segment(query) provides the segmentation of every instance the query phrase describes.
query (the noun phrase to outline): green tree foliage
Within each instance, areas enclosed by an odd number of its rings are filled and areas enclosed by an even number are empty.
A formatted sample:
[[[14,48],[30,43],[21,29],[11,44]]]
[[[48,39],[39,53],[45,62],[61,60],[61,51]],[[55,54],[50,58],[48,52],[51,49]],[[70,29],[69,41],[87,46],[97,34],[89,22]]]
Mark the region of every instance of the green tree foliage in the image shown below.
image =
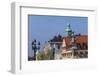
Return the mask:
[[[43,52],[43,60],[50,60],[50,51],[51,50],[47,49]]]
[[[43,60],[43,53],[41,52],[40,51],[37,55],[37,60]]]
[[[47,47],[42,51],[38,52],[37,57],[36,55],[37,60],[53,60],[54,59],[53,50],[54,49],[49,49],[49,47]]]

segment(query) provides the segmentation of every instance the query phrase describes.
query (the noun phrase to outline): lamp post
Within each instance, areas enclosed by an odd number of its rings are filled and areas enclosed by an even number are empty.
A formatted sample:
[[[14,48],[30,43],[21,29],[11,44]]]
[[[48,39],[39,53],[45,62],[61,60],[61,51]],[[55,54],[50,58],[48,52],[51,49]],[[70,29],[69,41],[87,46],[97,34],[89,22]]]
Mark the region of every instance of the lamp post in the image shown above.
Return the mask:
[[[40,51],[40,42],[38,42],[38,45],[36,40],[33,40],[32,43],[32,50],[34,50],[34,53],[33,60],[36,60],[36,53],[39,49]]]
[[[37,48],[36,44],[36,40],[33,40],[32,43],[32,50],[34,50],[34,53],[33,60],[36,60],[36,52]]]

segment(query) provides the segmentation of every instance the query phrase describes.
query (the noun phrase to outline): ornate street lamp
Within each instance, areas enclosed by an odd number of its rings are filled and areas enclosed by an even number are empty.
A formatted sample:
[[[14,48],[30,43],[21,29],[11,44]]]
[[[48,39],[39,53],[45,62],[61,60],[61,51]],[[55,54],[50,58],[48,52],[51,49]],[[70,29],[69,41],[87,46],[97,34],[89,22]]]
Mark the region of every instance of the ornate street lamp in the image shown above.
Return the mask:
[[[38,42],[38,45],[36,40],[33,40],[32,43],[32,50],[34,50],[34,56],[33,57],[35,61],[36,59],[36,53],[39,49],[40,51],[40,42]]]
[[[37,49],[36,44],[36,40],[33,40],[32,43],[32,50],[34,50],[34,54],[33,59],[36,60],[36,51]]]

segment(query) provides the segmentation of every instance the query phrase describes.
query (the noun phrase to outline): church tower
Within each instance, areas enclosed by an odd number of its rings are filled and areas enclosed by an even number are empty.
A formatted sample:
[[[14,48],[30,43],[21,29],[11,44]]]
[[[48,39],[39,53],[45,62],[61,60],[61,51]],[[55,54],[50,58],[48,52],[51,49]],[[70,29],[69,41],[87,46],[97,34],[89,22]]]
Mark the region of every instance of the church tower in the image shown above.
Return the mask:
[[[72,31],[70,24],[67,24],[67,29],[66,27],[65,32],[67,32],[67,37],[65,37],[63,38],[62,47],[62,59],[71,58],[73,58],[73,50],[69,49],[71,48],[67,49],[66,41],[66,38],[71,39],[71,42],[70,43],[74,42],[72,38],[72,37],[74,34]]]
[[[71,37],[72,33],[72,30],[70,24],[67,24],[67,28],[64,30],[67,32],[67,36],[70,37]]]

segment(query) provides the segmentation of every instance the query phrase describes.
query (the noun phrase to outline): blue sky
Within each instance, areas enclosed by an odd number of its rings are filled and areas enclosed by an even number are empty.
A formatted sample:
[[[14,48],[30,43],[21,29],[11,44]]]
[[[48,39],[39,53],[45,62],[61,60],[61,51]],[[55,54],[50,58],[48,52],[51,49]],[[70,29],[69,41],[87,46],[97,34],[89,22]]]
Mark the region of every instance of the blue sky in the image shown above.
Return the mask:
[[[33,52],[31,44],[32,44],[32,40],[35,39],[36,39],[36,40],[41,42],[41,45],[43,45],[45,41],[47,41],[53,38],[53,36],[60,34],[60,35],[65,36],[68,34],[65,32],[65,28],[67,27],[67,24],[70,24],[72,29],[76,34],[79,33],[86,35],[87,35],[88,31],[87,28],[88,30],[88,18],[86,17],[66,16],[45,16],[39,15],[41,16],[37,15],[29,15],[28,18],[28,22],[29,20],[28,25],[28,36],[29,34],[28,41],[28,47],[29,45],[28,50],[28,55],[31,56],[32,56],[34,52]]]

